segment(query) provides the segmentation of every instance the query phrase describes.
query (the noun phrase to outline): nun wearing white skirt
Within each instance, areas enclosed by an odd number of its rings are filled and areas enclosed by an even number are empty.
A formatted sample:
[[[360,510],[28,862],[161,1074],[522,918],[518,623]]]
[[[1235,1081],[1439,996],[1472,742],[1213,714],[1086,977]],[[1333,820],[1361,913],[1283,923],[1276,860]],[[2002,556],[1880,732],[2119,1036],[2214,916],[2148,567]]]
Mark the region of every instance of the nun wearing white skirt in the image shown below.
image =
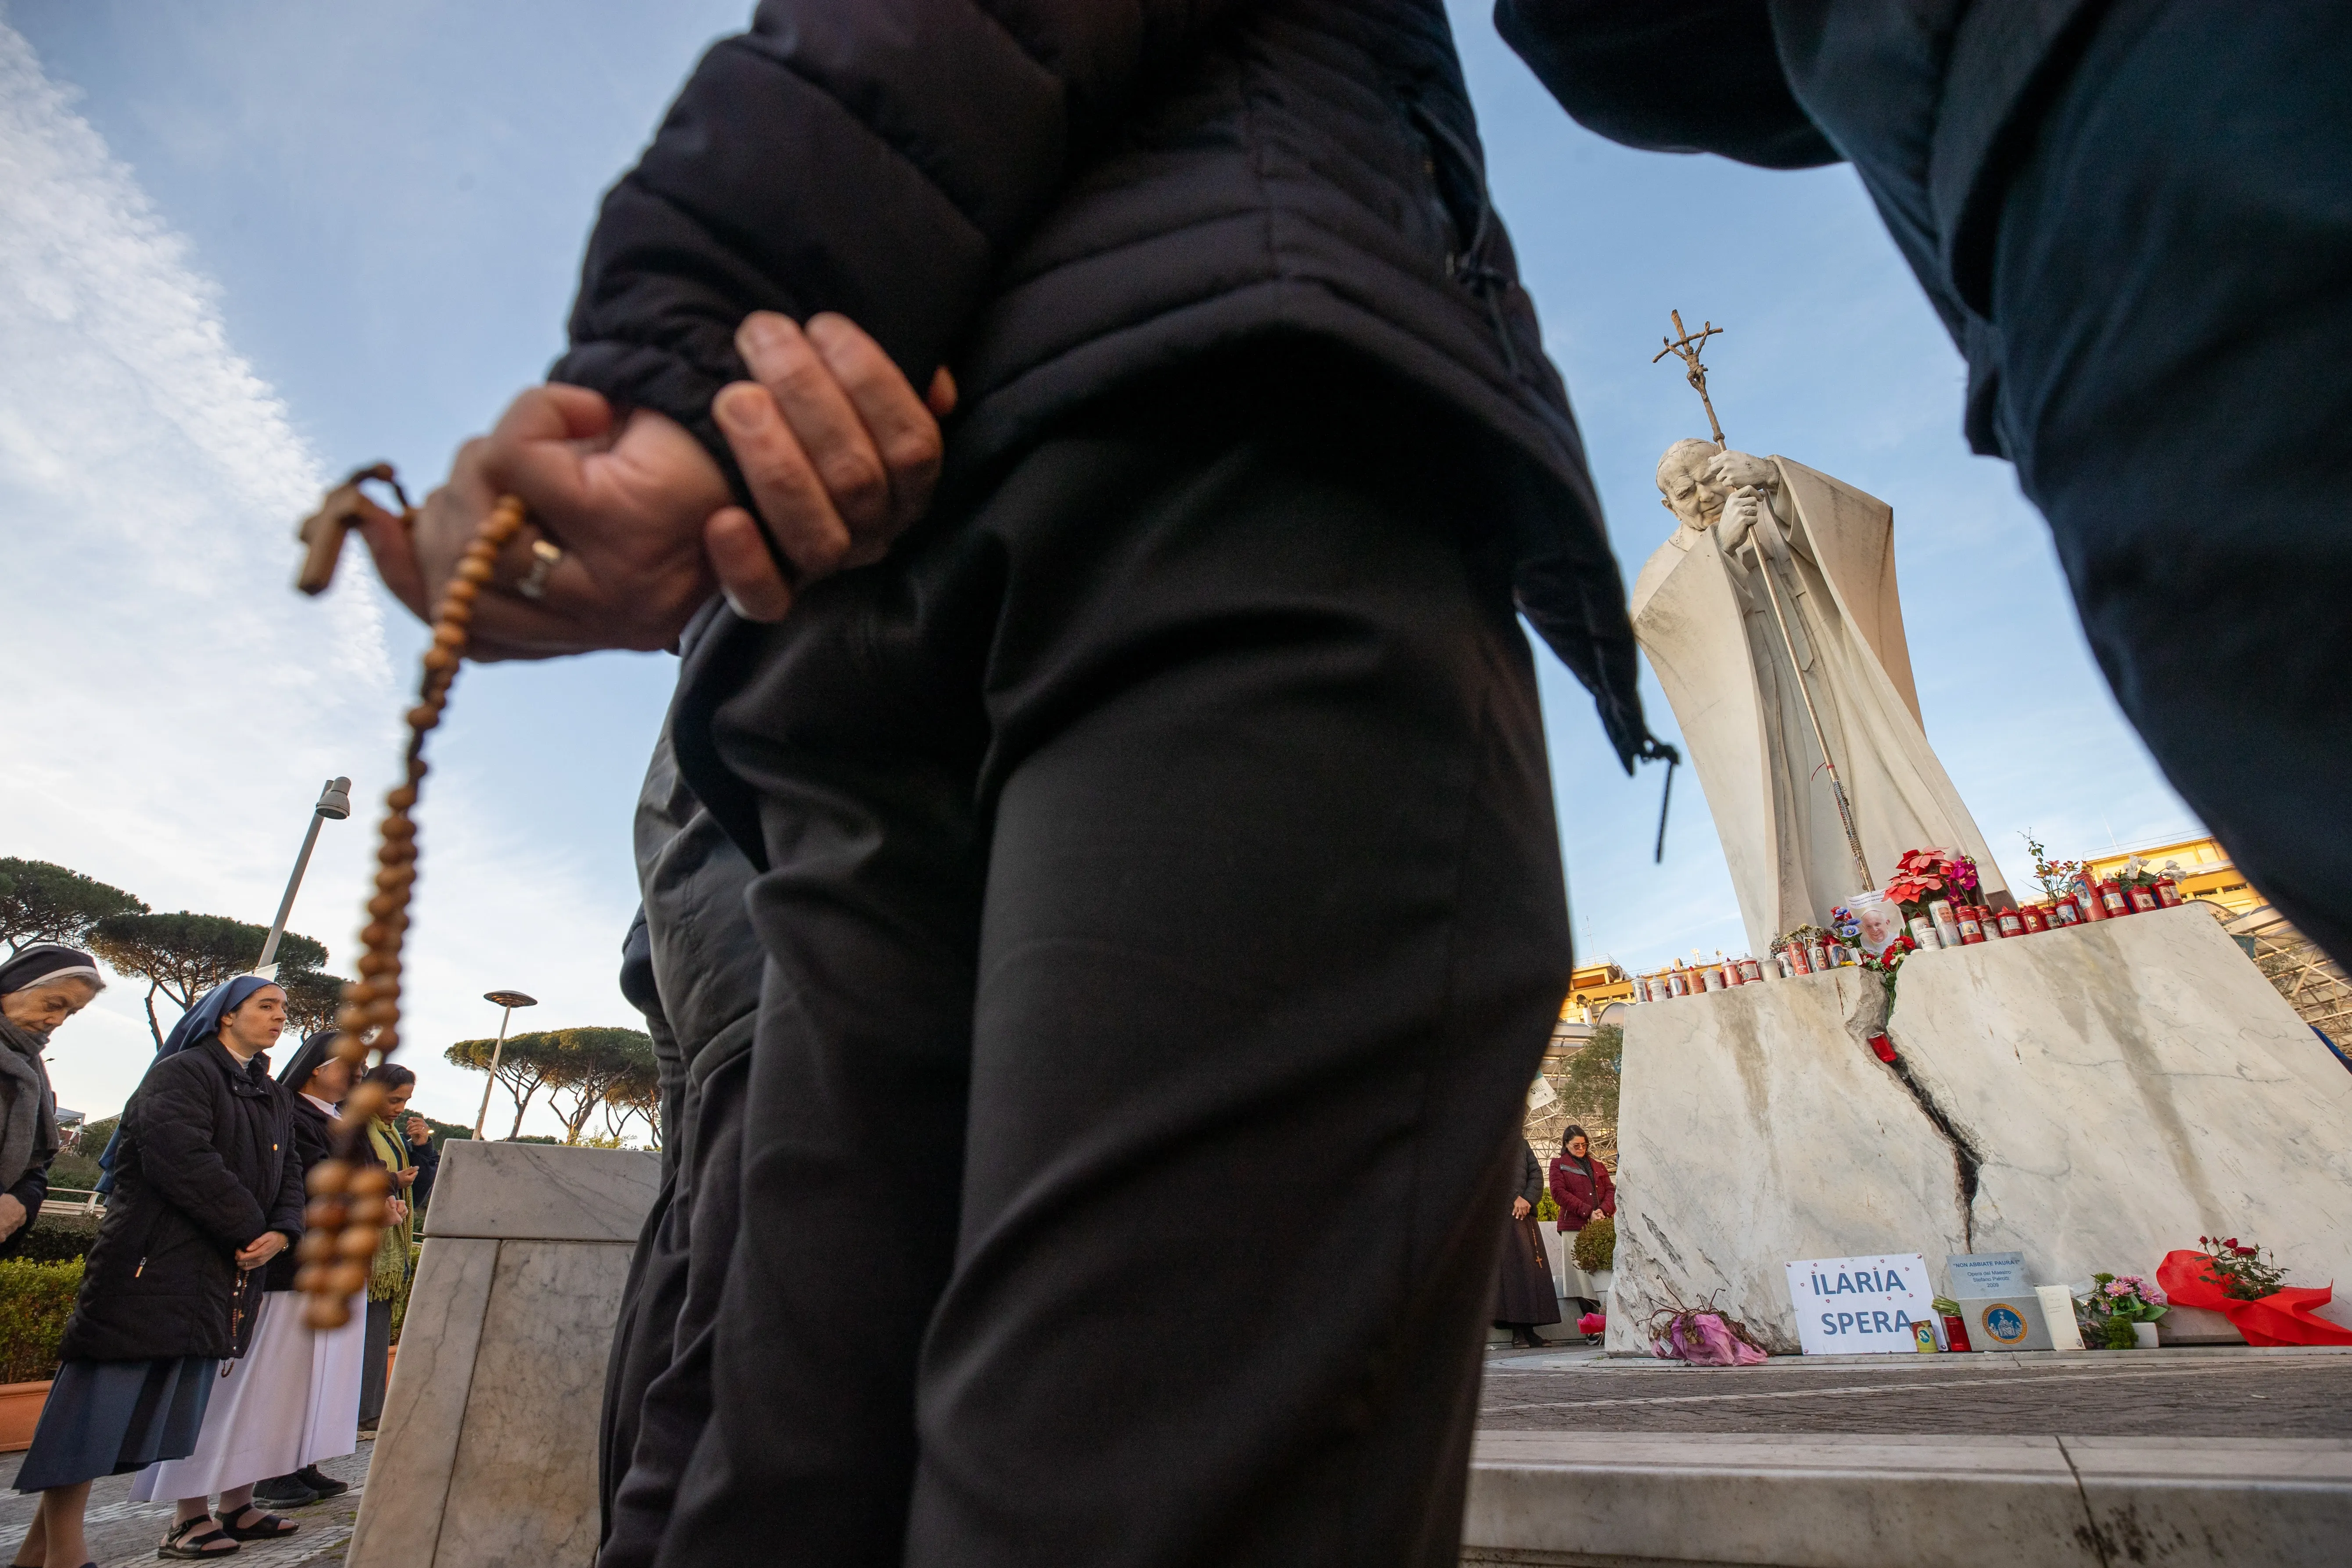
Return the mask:
[[[268,1481],[262,1501],[292,1507],[349,1489],[316,1468],[318,1461],[356,1450],[365,1326],[360,1301],[343,1329],[316,1333],[303,1322],[305,1298],[293,1288],[294,1259],[290,1251],[270,1264],[254,1333],[246,1356],[225,1363],[207,1403],[197,1445],[185,1458],[152,1464],[140,1473],[131,1489],[133,1501],[175,1500],[184,1518],[203,1517],[218,1493],[221,1515],[234,1520],[253,1497],[256,1482]],[[311,1034],[278,1079],[293,1093],[295,1142],[304,1167],[328,1156],[334,1106],[348,1090],[352,1068],[329,1054],[335,1030]],[[292,1531],[292,1525],[268,1515],[259,1529],[231,1532],[236,1539],[268,1539]]]

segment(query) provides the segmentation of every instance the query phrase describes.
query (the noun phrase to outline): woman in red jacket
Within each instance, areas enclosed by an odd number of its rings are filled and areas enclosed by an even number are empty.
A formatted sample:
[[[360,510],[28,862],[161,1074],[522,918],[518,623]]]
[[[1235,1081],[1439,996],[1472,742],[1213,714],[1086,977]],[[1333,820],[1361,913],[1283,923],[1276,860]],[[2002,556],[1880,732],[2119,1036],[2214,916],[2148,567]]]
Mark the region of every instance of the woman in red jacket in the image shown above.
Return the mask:
[[[1588,1137],[1583,1128],[1572,1124],[1565,1129],[1560,1152],[1549,1163],[1549,1189],[1560,1212],[1555,1226],[1567,1238],[1564,1248],[1567,1263],[1565,1282],[1570,1290],[1590,1281],[1572,1262],[1577,1236],[1595,1213],[1614,1217],[1616,1206],[1613,1183],[1608,1166],[1591,1153]],[[1596,1298],[1574,1291],[1584,1313],[1601,1310]]]

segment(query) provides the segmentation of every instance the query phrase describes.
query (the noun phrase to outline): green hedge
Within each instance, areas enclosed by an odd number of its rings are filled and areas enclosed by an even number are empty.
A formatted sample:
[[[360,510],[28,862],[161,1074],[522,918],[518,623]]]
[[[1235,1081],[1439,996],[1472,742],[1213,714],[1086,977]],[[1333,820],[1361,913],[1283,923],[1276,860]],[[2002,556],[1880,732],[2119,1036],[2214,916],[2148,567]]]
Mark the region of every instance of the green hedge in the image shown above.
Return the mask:
[[[42,1382],[53,1376],[58,1363],[58,1352],[83,1276],[83,1261],[79,1257],[60,1263],[14,1258],[0,1260],[0,1383]]]
[[[15,1256],[20,1260],[54,1263],[78,1260],[84,1257],[96,1239],[103,1213],[84,1213],[77,1209],[56,1209],[44,1206]]]

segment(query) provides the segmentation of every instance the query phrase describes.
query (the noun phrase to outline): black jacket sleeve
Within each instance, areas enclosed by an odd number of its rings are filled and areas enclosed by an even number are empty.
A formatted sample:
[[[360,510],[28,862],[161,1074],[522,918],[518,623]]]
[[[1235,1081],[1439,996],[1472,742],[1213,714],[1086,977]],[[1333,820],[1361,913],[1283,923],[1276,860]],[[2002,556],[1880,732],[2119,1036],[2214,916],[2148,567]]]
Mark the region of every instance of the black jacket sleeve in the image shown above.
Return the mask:
[[[29,1234],[41,1210],[48,1187],[47,1162],[27,1168],[16,1184],[8,1189],[8,1195],[16,1197],[26,1211],[24,1223],[0,1245],[0,1256],[11,1256]]]
[[[1000,258],[1047,208],[1088,146],[1114,124],[1136,89],[1241,0],[761,0],[750,33],[719,41],[697,67],[638,164],[608,193],[588,248],[570,328],[572,344],[549,378],[592,387],[623,405],[650,407],[682,422],[735,472],[708,411],[718,387],[743,375],[732,332],[751,310],[843,312],[874,336],[918,386],[925,384],[976,310]]]
[[[289,1126],[286,1156],[281,1163],[279,1187],[268,1216],[265,1228],[283,1233],[290,1243],[299,1240],[306,1229],[306,1166],[294,1150],[292,1133]]]
[[[200,1054],[201,1047],[164,1058],[154,1065],[125,1116],[140,1153],[142,1179],[230,1249],[240,1249],[275,1226],[215,1145],[217,1099],[211,1081],[218,1070]],[[295,1175],[295,1235],[300,1234],[299,1169]]]
[[[406,1144],[404,1136],[404,1144],[410,1149],[412,1161],[418,1172],[408,1194],[413,1207],[420,1212],[427,1205],[437,1170],[439,1158],[438,1150],[429,1137],[421,1147]]]
[[[1495,16],[1498,31],[1573,118],[1591,131],[1625,145],[1654,151],[1713,153],[1770,169],[1809,167],[1838,162],[1842,156],[1798,104],[1778,54],[1767,0],[1497,0]]]
[[[1538,1204],[1545,1192],[1546,1173],[1543,1165],[1538,1159],[1527,1141],[1522,1139],[1522,1165],[1519,1195],[1532,1205]]]

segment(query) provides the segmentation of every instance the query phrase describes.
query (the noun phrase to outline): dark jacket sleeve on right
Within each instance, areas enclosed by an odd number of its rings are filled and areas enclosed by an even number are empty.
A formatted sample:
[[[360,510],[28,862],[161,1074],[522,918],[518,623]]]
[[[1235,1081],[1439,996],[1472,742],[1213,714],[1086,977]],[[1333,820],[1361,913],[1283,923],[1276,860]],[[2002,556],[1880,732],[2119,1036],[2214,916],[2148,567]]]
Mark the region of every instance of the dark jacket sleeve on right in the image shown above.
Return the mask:
[[[1612,141],[1646,151],[1711,152],[1743,163],[1782,170],[1838,163],[1842,155],[1798,105],[1776,49],[1767,0],[1499,0],[1494,16],[1498,31],[1577,122]]]
[[[429,1137],[422,1146],[408,1145],[417,1173],[409,1193],[412,1206],[420,1212],[428,1205],[436,1178],[440,1156],[436,1146]]]
[[[145,1179],[155,1190],[232,1251],[243,1248],[274,1226],[215,1144],[217,1100],[208,1080],[218,1073],[198,1047],[161,1060],[152,1067],[126,1120],[133,1119]],[[299,1172],[296,1170],[295,1236],[300,1234]],[[295,1169],[299,1162],[289,1159],[286,1166]]]
[[[656,409],[692,429],[732,476],[736,470],[708,412],[717,388],[744,374],[731,339],[744,315],[761,308],[797,317],[839,310],[873,335],[917,386],[926,384],[981,303],[998,261],[1047,208],[1091,143],[1114,124],[1137,87],[1234,5],[1232,0],[761,0],[750,33],[719,41],[697,67],[638,164],[609,192],[589,244],[570,329],[572,344],[549,379],[589,386],[621,405]]]

